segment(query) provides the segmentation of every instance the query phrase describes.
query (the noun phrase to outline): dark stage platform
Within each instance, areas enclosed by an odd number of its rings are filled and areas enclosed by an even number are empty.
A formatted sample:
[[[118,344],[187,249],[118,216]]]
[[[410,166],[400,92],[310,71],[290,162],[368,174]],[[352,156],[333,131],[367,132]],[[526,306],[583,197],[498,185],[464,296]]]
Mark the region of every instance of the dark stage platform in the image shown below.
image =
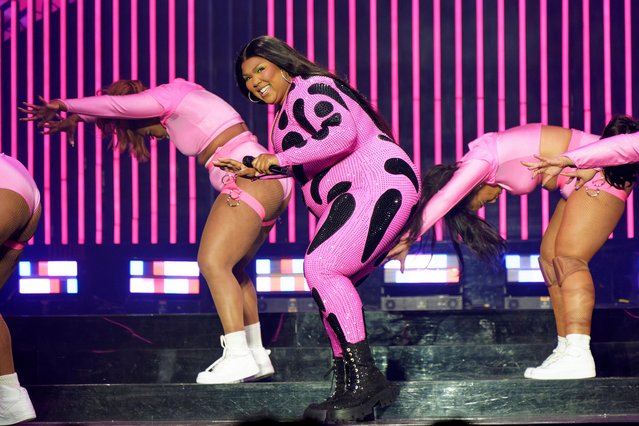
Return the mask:
[[[271,349],[276,375],[268,382],[222,385],[195,385],[195,376],[221,354],[218,337],[222,331],[215,315],[154,315],[27,317],[7,317],[13,335],[16,366],[23,384],[28,388],[38,415],[37,424],[165,424],[176,425],[237,424],[250,418],[269,417],[285,422],[297,421],[307,404],[327,396],[331,378],[324,376],[330,365],[330,354],[317,313],[263,314],[262,323],[265,344]],[[367,312],[368,331],[376,359],[400,393],[396,403],[378,415],[376,423],[406,425],[429,424],[448,419],[461,419],[476,424],[525,424],[639,422],[639,322],[636,310],[597,309],[594,317],[592,348],[599,374],[596,379],[568,381],[535,381],[522,378],[525,367],[538,364],[555,346],[552,313],[547,310],[521,311]]]

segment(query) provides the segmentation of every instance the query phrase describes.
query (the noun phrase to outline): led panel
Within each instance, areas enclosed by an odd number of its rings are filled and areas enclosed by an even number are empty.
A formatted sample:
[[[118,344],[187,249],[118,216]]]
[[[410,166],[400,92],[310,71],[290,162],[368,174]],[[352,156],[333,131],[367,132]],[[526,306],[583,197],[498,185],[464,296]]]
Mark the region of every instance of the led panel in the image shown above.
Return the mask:
[[[20,261],[18,267],[19,277],[19,292],[22,294],[77,294],[79,289],[77,275],[78,270],[76,261]]]
[[[129,265],[130,273],[129,288],[131,293],[136,294],[200,294],[199,269],[196,261],[165,261],[155,260],[151,261],[131,260]]]
[[[543,283],[544,279],[539,267],[538,259],[540,255],[518,255],[513,254],[505,256],[505,262],[507,273],[507,283]]]
[[[448,254],[416,254],[407,256],[405,262],[405,268],[403,274],[400,270],[400,265],[399,261],[395,260],[388,262],[384,265],[384,283],[389,284],[455,284],[459,283],[459,261],[457,256]]]
[[[281,258],[283,259],[255,259],[256,278],[255,282],[257,291],[263,293],[309,292],[310,290],[303,274],[303,259]]]

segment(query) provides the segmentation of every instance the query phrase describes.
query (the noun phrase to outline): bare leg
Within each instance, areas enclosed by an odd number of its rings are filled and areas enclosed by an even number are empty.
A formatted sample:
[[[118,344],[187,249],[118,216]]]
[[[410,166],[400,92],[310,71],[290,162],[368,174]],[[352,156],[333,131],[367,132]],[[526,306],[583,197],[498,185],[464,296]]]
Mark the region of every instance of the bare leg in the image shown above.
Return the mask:
[[[555,244],[560,225],[562,220],[565,207],[565,200],[560,200],[554,212],[547,228],[543,236],[540,249],[540,256],[552,267],[552,260],[555,256]],[[547,283],[548,287],[549,295],[551,299],[553,311],[555,319],[557,332],[557,336],[565,336],[564,309],[560,288],[558,283],[553,284]]]
[[[545,365],[534,369],[527,377],[535,379],[581,379],[596,376],[595,364],[590,349],[590,335],[592,315],[595,302],[594,284],[587,264],[593,256],[606,241],[623,213],[624,203],[614,196],[603,191],[593,197],[585,190],[572,192],[565,205],[563,215],[555,240],[555,255],[553,263],[563,303],[563,320],[566,339],[566,346],[563,354]]]

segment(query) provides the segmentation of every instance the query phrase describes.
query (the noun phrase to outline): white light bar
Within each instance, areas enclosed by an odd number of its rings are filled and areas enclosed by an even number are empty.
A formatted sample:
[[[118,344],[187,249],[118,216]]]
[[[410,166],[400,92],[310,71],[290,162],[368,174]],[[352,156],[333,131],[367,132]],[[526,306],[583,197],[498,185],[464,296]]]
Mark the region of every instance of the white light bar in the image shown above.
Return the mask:
[[[129,288],[131,293],[138,294],[200,294],[199,276],[200,272],[196,261],[155,261],[130,260],[130,273]]]
[[[303,274],[303,259],[282,258],[284,259],[255,259],[256,281],[256,291],[263,293],[307,292],[309,288]]]
[[[405,270],[402,274],[400,270],[400,262],[396,260],[388,262],[384,265],[384,283],[389,284],[452,284],[459,283],[459,262],[457,256],[449,254],[415,254],[406,256],[405,265]]]
[[[58,294],[62,293],[73,294],[77,294],[79,290],[77,275],[78,269],[76,261],[38,261],[34,262],[26,261],[21,261],[18,266],[19,278],[19,292],[22,294]]]
[[[538,260],[539,256],[538,254],[530,255],[512,255],[505,255],[505,262],[507,273],[507,283],[543,283],[544,279],[539,266]]]

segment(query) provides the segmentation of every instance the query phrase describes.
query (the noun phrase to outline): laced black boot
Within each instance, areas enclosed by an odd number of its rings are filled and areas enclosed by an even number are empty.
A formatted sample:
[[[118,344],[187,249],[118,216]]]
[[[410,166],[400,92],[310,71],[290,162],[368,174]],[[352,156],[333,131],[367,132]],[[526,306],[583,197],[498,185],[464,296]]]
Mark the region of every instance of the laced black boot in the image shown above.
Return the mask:
[[[352,344],[348,343],[343,345],[343,353],[346,370],[346,389],[343,395],[334,399],[331,406],[326,413],[326,423],[338,423],[352,421],[359,421],[374,417],[374,407],[384,408],[390,405],[395,400],[396,395],[390,384],[375,364],[367,340]]]
[[[340,398],[346,392],[346,382],[345,363],[343,357],[333,357],[333,365],[329,373],[332,371],[333,376],[332,383],[332,391],[328,398],[322,402],[310,404],[304,411],[303,417],[307,419],[311,419],[324,422],[326,418],[326,411],[333,406],[335,400]]]

